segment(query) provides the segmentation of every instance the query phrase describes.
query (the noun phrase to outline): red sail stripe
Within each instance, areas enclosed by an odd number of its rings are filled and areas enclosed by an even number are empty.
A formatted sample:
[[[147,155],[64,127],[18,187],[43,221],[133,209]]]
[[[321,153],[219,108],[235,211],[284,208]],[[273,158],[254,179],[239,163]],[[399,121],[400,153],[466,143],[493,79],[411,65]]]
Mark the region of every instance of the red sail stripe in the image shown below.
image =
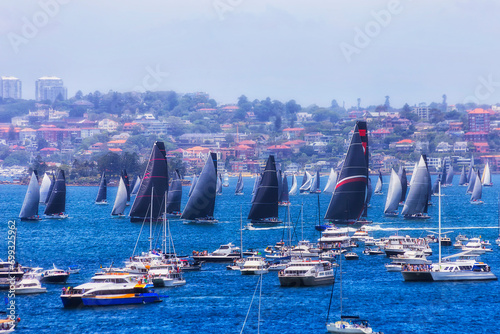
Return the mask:
[[[341,186],[348,183],[355,182],[362,182],[366,183],[366,177],[354,177],[356,178],[345,179],[341,181],[336,185],[335,189],[336,189]]]

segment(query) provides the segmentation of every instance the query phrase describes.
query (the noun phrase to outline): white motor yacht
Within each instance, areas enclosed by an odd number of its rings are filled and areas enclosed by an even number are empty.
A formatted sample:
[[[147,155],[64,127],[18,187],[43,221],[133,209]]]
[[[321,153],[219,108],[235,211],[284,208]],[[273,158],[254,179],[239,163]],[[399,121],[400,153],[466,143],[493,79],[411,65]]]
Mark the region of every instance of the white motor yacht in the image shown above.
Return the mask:
[[[41,285],[40,281],[33,275],[28,273],[23,276],[23,277],[20,281],[15,283],[15,294],[17,295],[36,294],[43,293],[47,292],[46,288],[41,286]]]
[[[240,248],[235,246],[231,243],[225,245],[221,245],[218,249],[211,253],[204,251],[198,252],[194,251],[192,256],[194,260],[198,261],[213,262],[232,262],[233,260],[241,257],[241,252]]]
[[[351,237],[351,239],[355,240],[359,240],[361,241],[368,237],[369,237],[369,235],[364,226],[362,226],[356,231],[355,232]]]
[[[262,257],[257,256],[253,256],[245,259],[243,266],[240,269],[241,274],[244,275],[259,275],[268,273],[268,265],[264,258]]]
[[[342,316],[340,320],[333,323],[327,323],[327,331],[330,333],[335,333],[364,334],[372,334],[373,330],[372,329],[366,320],[362,320],[358,317],[348,316]]]
[[[470,251],[476,254],[480,255],[485,253],[486,252],[491,252],[492,250],[488,248],[485,247],[482,243],[480,238],[470,238],[469,242],[461,247],[462,251]]]
[[[428,260],[423,252],[413,251],[408,251],[401,255],[391,257],[392,261],[384,265],[388,272],[402,272],[402,267],[409,264],[414,265],[427,265],[432,263],[432,261]]]
[[[318,239],[320,249],[325,250],[345,248],[349,248],[351,239],[349,235],[349,228],[338,228],[334,226],[329,227],[322,232],[321,238]]]
[[[312,286],[333,284],[334,280],[333,266],[329,261],[305,259],[293,259],[284,270],[280,271],[278,275],[281,286],[291,287],[298,286]]]

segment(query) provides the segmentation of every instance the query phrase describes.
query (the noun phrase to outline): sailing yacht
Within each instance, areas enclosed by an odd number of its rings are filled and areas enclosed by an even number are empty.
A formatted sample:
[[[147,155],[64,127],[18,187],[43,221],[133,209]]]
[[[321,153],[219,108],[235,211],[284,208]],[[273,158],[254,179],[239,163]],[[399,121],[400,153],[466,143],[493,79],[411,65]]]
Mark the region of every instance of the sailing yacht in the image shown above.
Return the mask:
[[[19,216],[22,221],[36,221],[41,219],[39,216],[39,211],[40,191],[38,183],[38,177],[35,169],[32,173],[26,194],[23,203]]]
[[[288,183],[287,177],[283,172],[282,179],[281,191],[279,194],[278,205],[281,206],[290,206],[289,196]]]
[[[429,175],[423,155],[421,156],[416,169],[414,170],[411,181],[414,183],[411,186],[402,211],[405,219],[427,219],[431,218],[427,215],[429,186]]]
[[[126,187],[127,193],[127,205],[129,205],[130,199],[131,194],[130,183],[128,176],[128,175],[125,169],[121,171],[121,174],[123,178]]]
[[[223,175],[219,174],[217,179],[216,188],[216,195],[222,195],[222,189],[223,185],[222,176]]]
[[[126,206],[127,198],[126,187],[122,176],[120,176],[118,189],[116,195],[116,196],[112,210],[111,215],[114,217],[125,217],[124,213]]]
[[[176,217],[180,217],[181,213],[182,186],[181,178],[178,170],[176,170],[172,179],[167,195],[166,212],[166,216],[171,218]]]
[[[467,176],[465,170],[465,166],[462,166],[462,170],[460,176],[459,182],[459,186],[466,186],[467,184]]]
[[[391,175],[390,179],[388,192],[385,206],[384,213],[387,216],[398,216],[398,211],[399,203],[401,198],[402,190],[400,178],[393,168],[391,170]]]
[[[406,199],[408,184],[406,173],[406,169],[404,167],[400,166],[398,173],[398,175],[400,179],[402,190],[401,198],[399,204],[402,205],[403,205]]]
[[[480,179],[479,174],[479,170],[478,173],[476,175],[474,185],[471,196],[470,201],[471,204],[483,204],[483,201],[481,201],[482,193],[482,187],[483,185]]]
[[[222,186],[225,187],[229,187],[229,176],[227,172],[225,172],[223,177],[223,181]]]
[[[66,191],[65,176],[63,170],[59,170],[54,186],[51,192],[45,209],[44,214],[46,218],[57,219],[64,219],[69,216],[65,213]]]
[[[296,176],[295,173],[292,177],[292,185],[289,192],[289,195],[296,195],[298,189],[298,185]]]
[[[105,172],[103,172],[100,180],[98,192],[95,202],[95,204],[102,205],[106,205],[108,204],[107,199],[107,183],[106,179]]]
[[[188,197],[191,196],[192,193],[196,185],[198,178],[196,174],[194,174],[192,179],[190,189],[188,193]]]
[[[447,176],[446,181],[447,186],[452,186],[452,185],[454,174],[453,164],[452,166],[450,162],[449,168],[447,172]]]
[[[153,145],[148,163],[143,176],[139,190],[134,200],[129,214],[131,222],[142,222],[151,217],[155,221],[160,220],[163,213],[162,207],[165,194],[168,190],[168,168],[164,143],[160,141],[156,141]],[[126,189],[127,187],[127,181],[123,172],[122,177]],[[129,190],[127,190],[127,198],[129,198]]]
[[[258,173],[255,178],[254,184],[251,195],[252,195],[251,203],[253,203],[255,199],[255,196],[257,192],[257,190],[260,184],[262,179],[262,175],[259,173]]]
[[[139,189],[141,183],[141,179],[140,176],[137,176],[134,183],[133,187],[130,194],[132,195],[136,195]]]
[[[303,178],[301,187],[299,189],[300,194],[308,194],[312,184],[312,175],[307,171],[305,171]]]
[[[254,200],[252,206],[248,215],[248,219],[251,220],[251,224],[255,226],[271,226],[283,223],[278,218],[278,183],[275,160],[273,155],[270,155],[267,161],[260,184],[256,191]]]
[[[235,189],[235,195],[243,195],[244,184],[243,181],[242,174],[240,171],[237,182]]]
[[[368,178],[368,154],[366,122],[362,121],[357,121],[343,165],[339,175],[339,180],[333,193],[327,210],[324,219],[337,224],[347,225],[352,224],[364,224],[359,219],[364,212],[366,207],[365,202],[367,190]]]
[[[337,182],[337,174],[333,168],[331,168],[331,169],[327,183],[323,191],[325,193],[333,193],[334,190]]]
[[[214,217],[214,212],[216,196],[217,174],[217,155],[211,152],[208,156],[205,164],[193,191],[181,215],[181,219],[185,220],[189,222],[205,224],[213,224],[219,222]]]
[[[328,323],[329,313],[328,309],[327,322],[326,326],[329,333],[338,333],[361,334],[371,334],[374,332],[367,321],[359,318],[359,316],[349,316],[343,315],[343,288],[342,263],[341,258],[339,255],[340,283],[340,320],[333,322]],[[333,286],[332,288],[332,291],[330,299],[333,295]]]
[[[491,175],[489,164],[489,162],[487,162],[485,166],[481,180],[482,185],[485,186],[489,187],[492,186]]]
[[[321,193],[320,184],[320,176],[319,171],[316,171],[316,172],[311,182],[311,186],[309,190],[310,193],[317,193],[317,194]]]
[[[379,173],[377,181],[374,192],[376,194],[382,194],[382,189],[383,183],[381,171],[379,169]]]

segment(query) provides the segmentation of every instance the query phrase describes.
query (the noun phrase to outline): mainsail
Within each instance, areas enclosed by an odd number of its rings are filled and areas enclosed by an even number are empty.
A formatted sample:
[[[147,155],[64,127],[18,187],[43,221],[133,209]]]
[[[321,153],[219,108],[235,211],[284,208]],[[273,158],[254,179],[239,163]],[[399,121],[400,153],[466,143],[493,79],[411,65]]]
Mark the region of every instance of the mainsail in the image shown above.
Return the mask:
[[[164,211],[164,199],[165,195],[168,190],[168,168],[166,159],[166,155],[164,143],[160,141],[156,141],[153,145],[148,163],[143,176],[139,190],[131,208],[129,215],[132,221],[143,221],[150,217],[155,220],[159,219]],[[124,179],[125,187],[127,181]],[[129,194],[127,191],[127,198]]]
[[[127,192],[127,202],[130,202],[130,196],[131,192],[129,178],[128,180],[128,175],[125,169],[122,172],[122,177],[123,177]]]
[[[366,122],[358,121],[355,126],[353,135],[339,176],[339,180],[333,193],[327,210],[324,219],[337,223],[344,224],[352,223],[360,217],[364,210],[367,187],[368,172],[367,157],[364,156],[367,152],[366,147],[363,143],[361,137],[366,135]]]
[[[263,173],[262,179],[258,188],[248,216],[252,221],[256,221],[278,217],[278,182],[275,161],[273,155],[270,155],[266,163],[266,167]]]
[[[451,186],[453,181],[454,173],[453,164],[452,166],[450,162],[449,168],[447,172],[447,179],[446,181],[447,185]]]
[[[123,216],[126,207],[127,199],[127,193],[125,184],[122,176],[120,176],[118,189],[116,195],[116,196],[111,214],[111,215],[116,216]]]
[[[243,194],[244,185],[242,175],[242,174],[240,171],[237,182],[235,189],[235,194],[241,195],[242,194]]]
[[[46,173],[44,173],[40,187],[39,202],[44,204],[47,202],[50,192],[49,193],[51,186],[52,183],[50,178],[48,174]]]
[[[474,165],[474,157],[472,154],[471,159],[469,166],[469,170],[467,180],[468,183],[475,182]]]
[[[397,213],[398,208],[402,193],[402,187],[400,179],[398,175],[393,168],[391,170],[391,174],[388,191],[384,212],[386,214],[393,214]]]
[[[134,185],[130,194],[132,195],[136,195],[139,189],[141,181],[140,176],[137,176],[135,181],[134,184]]]
[[[174,173],[171,184],[168,191],[167,198],[166,210],[167,214],[178,213],[181,211],[182,187],[182,183],[180,175],[178,169]]]
[[[282,203],[289,203],[289,196],[288,183],[286,174],[283,173],[282,186],[281,192],[281,196],[279,198],[279,202]]]
[[[473,173],[470,177],[468,185],[466,192],[466,194],[471,194],[473,191],[476,179],[476,173]],[[472,169],[473,171],[473,168]]]
[[[198,218],[208,218],[213,217],[216,197],[217,175],[217,155],[214,153],[210,153],[193,191],[182,213],[181,218],[187,220],[194,220]]]
[[[482,185],[479,174],[479,170],[475,177],[474,187],[471,195],[471,199],[470,200],[474,202],[476,201],[480,201],[482,196]]]
[[[48,202],[56,182],[55,176],[52,172],[51,174],[51,181],[48,192],[47,191],[47,196],[45,200],[45,204],[49,203]]]
[[[465,170],[465,166],[462,166],[462,169],[459,181],[459,186],[463,186],[463,185],[467,184],[467,176]]]
[[[190,189],[188,193],[188,196],[192,196],[191,195],[195,187],[198,180],[198,178],[196,174],[194,174],[192,179]]]
[[[321,192],[320,187],[320,178],[319,171],[317,171],[313,177],[313,178],[311,181],[310,193],[319,193]]]
[[[417,166],[413,173],[412,178],[413,183],[406,199],[405,204],[403,208],[402,213],[405,217],[418,216],[418,215],[422,216],[427,210],[428,201],[429,183],[429,174],[426,165],[425,161],[424,156],[421,156]]]
[[[27,190],[20,213],[19,218],[22,220],[39,220],[38,213],[38,209],[40,198],[40,191],[38,181],[38,177],[35,169],[32,173],[30,181]]]
[[[66,190],[65,175],[63,170],[59,170],[52,190],[44,213],[46,215],[58,215],[65,212]]]
[[[491,174],[489,166],[489,162],[487,162],[485,166],[481,180],[482,184],[486,186],[490,186],[492,185],[491,178]]]
[[[223,188],[222,176],[223,175],[219,174],[217,179],[216,188],[217,189],[216,194],[218,195],[222,195],[222,186]]]
[[[100,182],[97,196],[95,202],[98,203],[107,203],[107,183],[106,179],[105,172],[103,172],[101,178]]]

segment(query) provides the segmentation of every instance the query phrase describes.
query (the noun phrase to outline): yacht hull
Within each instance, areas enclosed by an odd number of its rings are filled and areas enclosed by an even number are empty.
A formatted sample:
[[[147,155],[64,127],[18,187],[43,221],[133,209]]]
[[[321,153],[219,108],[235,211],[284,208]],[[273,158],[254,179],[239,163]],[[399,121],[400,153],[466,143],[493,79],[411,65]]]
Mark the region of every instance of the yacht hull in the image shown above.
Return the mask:
[[[433,281],[433,278],[430,271],[402,271],[402,274],[404,281],[422,281],[429,282]]]
[[[279,276],[280,286],[287,287],[293,287],[310,286],[329,285],[334,283],[334,277],[321,277],[321,278],[310,276],[312,277],[295,277]]]
[[[118,296],[114,296],[104,297],[106,296],[98,297],[83,297],[82,299],[83,305],[88,306],[108,306],[119,305],[140,304],[157,302],[161,301],[158,294],[154,293],[144,293],[140,294],[129,294]]]

